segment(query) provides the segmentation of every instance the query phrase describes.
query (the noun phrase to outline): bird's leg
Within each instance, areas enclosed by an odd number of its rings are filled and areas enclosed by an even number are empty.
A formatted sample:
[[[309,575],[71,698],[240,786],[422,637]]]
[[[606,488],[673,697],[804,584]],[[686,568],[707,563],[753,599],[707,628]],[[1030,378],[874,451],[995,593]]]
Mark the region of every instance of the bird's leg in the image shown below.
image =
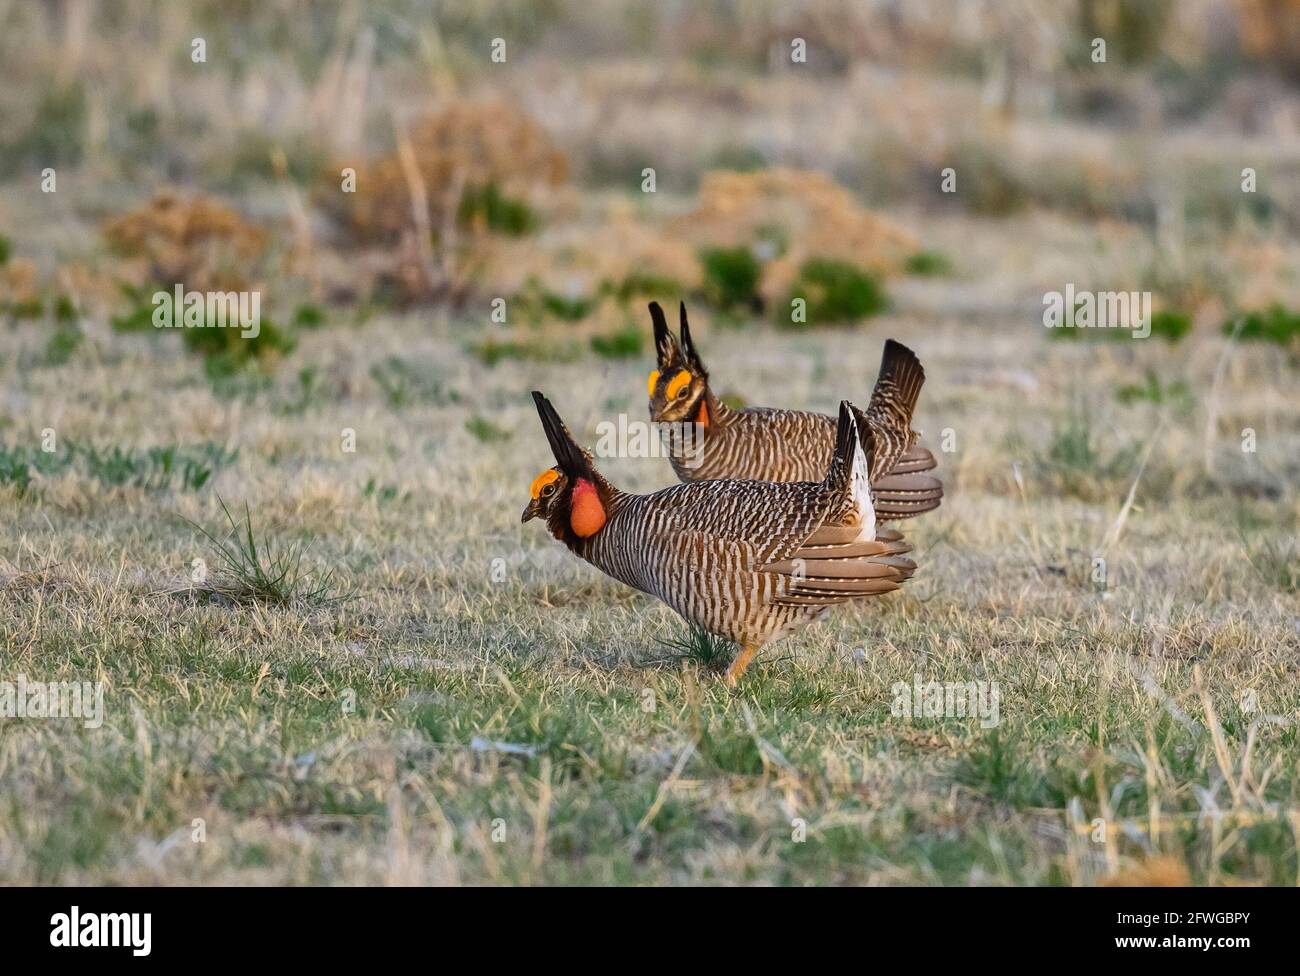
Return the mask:
[[[729,685],[734,685],[749,665],[757,649],[757,645],[751,644],[744,644],[726,670],[725,678]]]

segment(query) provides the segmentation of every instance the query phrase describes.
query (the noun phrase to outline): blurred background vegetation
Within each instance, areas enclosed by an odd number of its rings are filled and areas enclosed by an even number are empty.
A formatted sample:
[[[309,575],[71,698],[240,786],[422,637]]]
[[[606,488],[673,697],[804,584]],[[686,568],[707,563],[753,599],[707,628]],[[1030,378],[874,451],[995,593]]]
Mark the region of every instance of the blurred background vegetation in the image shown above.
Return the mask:
[[[270,321],[256,343],[185,334],[215,376],[277,358],[313,327],[386,309],[432,308],[488,325],[492,299],[506,298],[507,323],[473,342],[479,358],[642,355],[644,299],[686,297],[718,323],[740,325],[761,316],[789,326],[792,300],[805,299],[809,327],[850,323],[892,309],[1036,323],[1041,292],[1063,287],[1152,290],[1167,340],[1202,329],[1279,342],[1296,355],[1300,214],[1300,0],[974,0],[614,3],[606,0],[166,3],[52,1],[0,4],[0,314],[53,329],[49,356],[66,358],[84,337],[150,331],[148,297],[156,287],[261,289]],[[57,193],[40,192],[45,170],[55,170]],[[806,62],[791,58],[795,38],[806,44]],[[955,192],[944,192],[944,169],[955,171]],[[1106,41],[1105,62],[1094,60],[1096,37]]]

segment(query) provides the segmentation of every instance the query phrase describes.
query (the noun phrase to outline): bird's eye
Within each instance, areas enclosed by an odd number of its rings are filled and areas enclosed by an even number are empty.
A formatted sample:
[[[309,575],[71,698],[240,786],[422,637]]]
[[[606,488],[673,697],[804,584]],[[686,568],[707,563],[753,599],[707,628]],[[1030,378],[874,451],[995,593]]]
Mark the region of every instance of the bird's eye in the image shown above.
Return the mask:
[[[683,399],[687,397],[690,391],[689,385],[687,386],[683,386],[676,394],[676,399]]]
[[[555,493],[556,487],[554,483],[551,483],[544,486],[541,491],[541,495],[544,497],[550,497]]]

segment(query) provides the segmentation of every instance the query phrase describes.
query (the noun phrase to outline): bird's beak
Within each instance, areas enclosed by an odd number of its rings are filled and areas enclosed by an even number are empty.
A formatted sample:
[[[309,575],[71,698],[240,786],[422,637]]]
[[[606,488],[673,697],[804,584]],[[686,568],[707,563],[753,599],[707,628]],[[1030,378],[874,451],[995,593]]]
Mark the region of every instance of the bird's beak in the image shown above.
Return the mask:
[[[539,500],[532,498],[522,513],[521,523],[525,523],[530,520],[541,516],[541,512]]]

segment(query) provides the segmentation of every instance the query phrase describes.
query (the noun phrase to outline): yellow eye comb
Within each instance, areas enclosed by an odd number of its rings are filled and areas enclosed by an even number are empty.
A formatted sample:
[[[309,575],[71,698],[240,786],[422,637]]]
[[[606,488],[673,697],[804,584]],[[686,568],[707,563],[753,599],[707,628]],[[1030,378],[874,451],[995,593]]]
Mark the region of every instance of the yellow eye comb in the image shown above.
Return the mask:
[[[674,399],[680,390],[685,386],[690,383],[693,377],[689,371],[681,370],[670,382],[666,391],[666,395],[669,400]]]
[[[558,479],[559,473],[553,469],[547,469],[537,476],[532,483],[530,490],[531,497],[535,500],[540,498],[541,492],[544,487]]]

